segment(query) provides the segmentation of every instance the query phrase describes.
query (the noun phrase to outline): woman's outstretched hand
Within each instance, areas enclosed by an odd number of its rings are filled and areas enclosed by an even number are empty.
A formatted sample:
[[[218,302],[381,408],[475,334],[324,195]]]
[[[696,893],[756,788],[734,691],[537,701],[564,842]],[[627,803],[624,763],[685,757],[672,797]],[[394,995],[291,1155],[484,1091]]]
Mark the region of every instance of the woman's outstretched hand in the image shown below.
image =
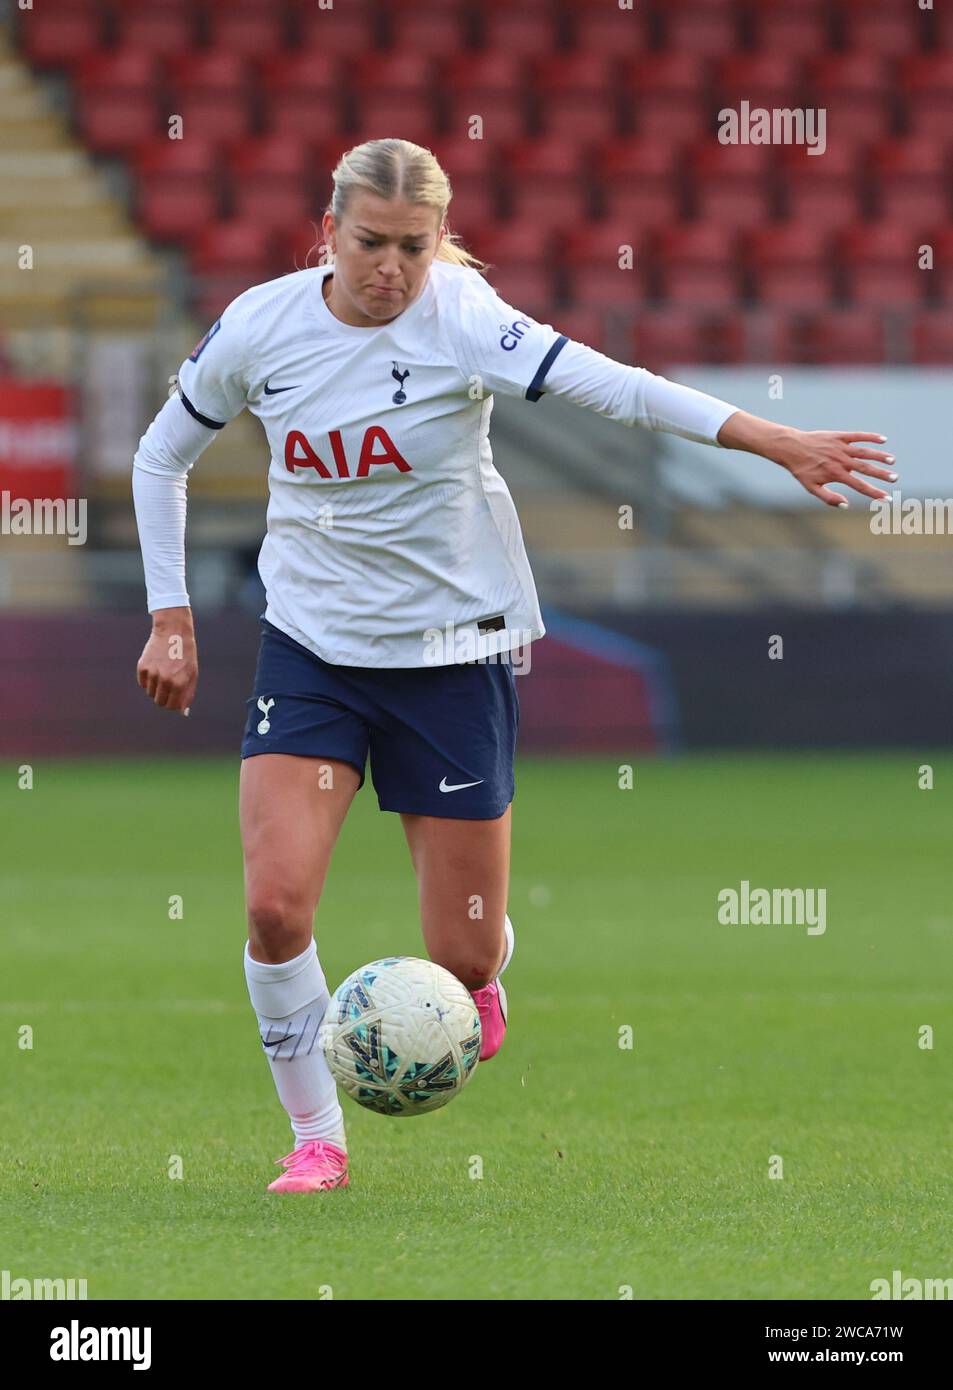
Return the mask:
[[[738,410],[725,421],[718,434],[718,442],[725,447],[744,450],[768,458],[786,469],[810,493],[831,506],[848,506],[847,499],[829,488],[830,483],[843,483],[869,498],[879,500],[891,497],[889,493],[864,481],[857,474],[896,483],[897,475],[890,467],[894,462],[893,456],[869,445],[885,443],[885,437],[879,434],[843,431],[806,431],[774,423]]]

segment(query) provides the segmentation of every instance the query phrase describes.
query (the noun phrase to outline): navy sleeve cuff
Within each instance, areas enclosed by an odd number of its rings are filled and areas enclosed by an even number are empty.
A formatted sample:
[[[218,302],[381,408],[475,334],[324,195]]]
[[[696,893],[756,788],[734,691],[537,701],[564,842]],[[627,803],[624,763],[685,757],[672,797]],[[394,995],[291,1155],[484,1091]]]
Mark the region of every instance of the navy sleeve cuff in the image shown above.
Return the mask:
[[[542,384],[551,365],[568,340],[567,335],[561,335],[553,344],[542,361],[532,381],[526,391],[525,398],[530,401],[537,401],[543,393]]]

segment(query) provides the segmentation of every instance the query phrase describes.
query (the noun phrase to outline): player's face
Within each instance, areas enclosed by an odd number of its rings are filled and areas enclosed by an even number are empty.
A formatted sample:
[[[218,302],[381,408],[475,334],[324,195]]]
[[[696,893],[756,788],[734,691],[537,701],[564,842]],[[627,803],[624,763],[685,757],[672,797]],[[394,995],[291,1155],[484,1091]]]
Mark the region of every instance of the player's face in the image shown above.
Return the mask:
[[[371,326],[388,321],[406,309],[422,289],[443,233],[435,208],[399,200],[386,200],[362,190],[352,196],[348,209],[338,225],[330,212],[325,214],[322,225],[325,240],[334,253],[334,272],[326,297],[334,315],[355,326]]]

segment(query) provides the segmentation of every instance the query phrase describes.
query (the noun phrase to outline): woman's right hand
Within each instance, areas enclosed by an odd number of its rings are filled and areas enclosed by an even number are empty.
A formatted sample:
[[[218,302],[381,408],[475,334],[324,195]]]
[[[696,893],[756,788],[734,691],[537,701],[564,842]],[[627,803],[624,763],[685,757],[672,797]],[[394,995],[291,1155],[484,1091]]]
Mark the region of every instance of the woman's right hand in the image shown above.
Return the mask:
[[[186,607],[157,610],[153,615],[153,629],[137,665],[137,682],[160,708],[178,711],[187,716],[194,699],[198,676],[197,650],[191,609]]]

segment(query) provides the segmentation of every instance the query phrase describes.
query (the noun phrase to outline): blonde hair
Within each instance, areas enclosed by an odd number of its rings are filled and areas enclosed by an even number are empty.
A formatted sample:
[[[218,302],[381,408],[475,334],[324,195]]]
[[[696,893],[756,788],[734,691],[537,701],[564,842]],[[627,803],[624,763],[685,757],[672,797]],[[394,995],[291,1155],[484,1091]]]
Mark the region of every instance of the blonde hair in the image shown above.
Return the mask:
[[[435,254],[435,259],[474,268],[482,272],[488,264],[470,253],[446,224],[447,211],[453,194],[449,179],[430,149],[399,138],[386,138],[368,141],[354,147],[341,156],[332,174],[334,189],[328,208],[339,225],[347,209],[353,191],[365,190],[387,200],[400,198],[414,204],[429,206],[439,212],[438,227],[443,224],[446,230]],[[325,263],[333,263],[333,253],[325,247]]]

